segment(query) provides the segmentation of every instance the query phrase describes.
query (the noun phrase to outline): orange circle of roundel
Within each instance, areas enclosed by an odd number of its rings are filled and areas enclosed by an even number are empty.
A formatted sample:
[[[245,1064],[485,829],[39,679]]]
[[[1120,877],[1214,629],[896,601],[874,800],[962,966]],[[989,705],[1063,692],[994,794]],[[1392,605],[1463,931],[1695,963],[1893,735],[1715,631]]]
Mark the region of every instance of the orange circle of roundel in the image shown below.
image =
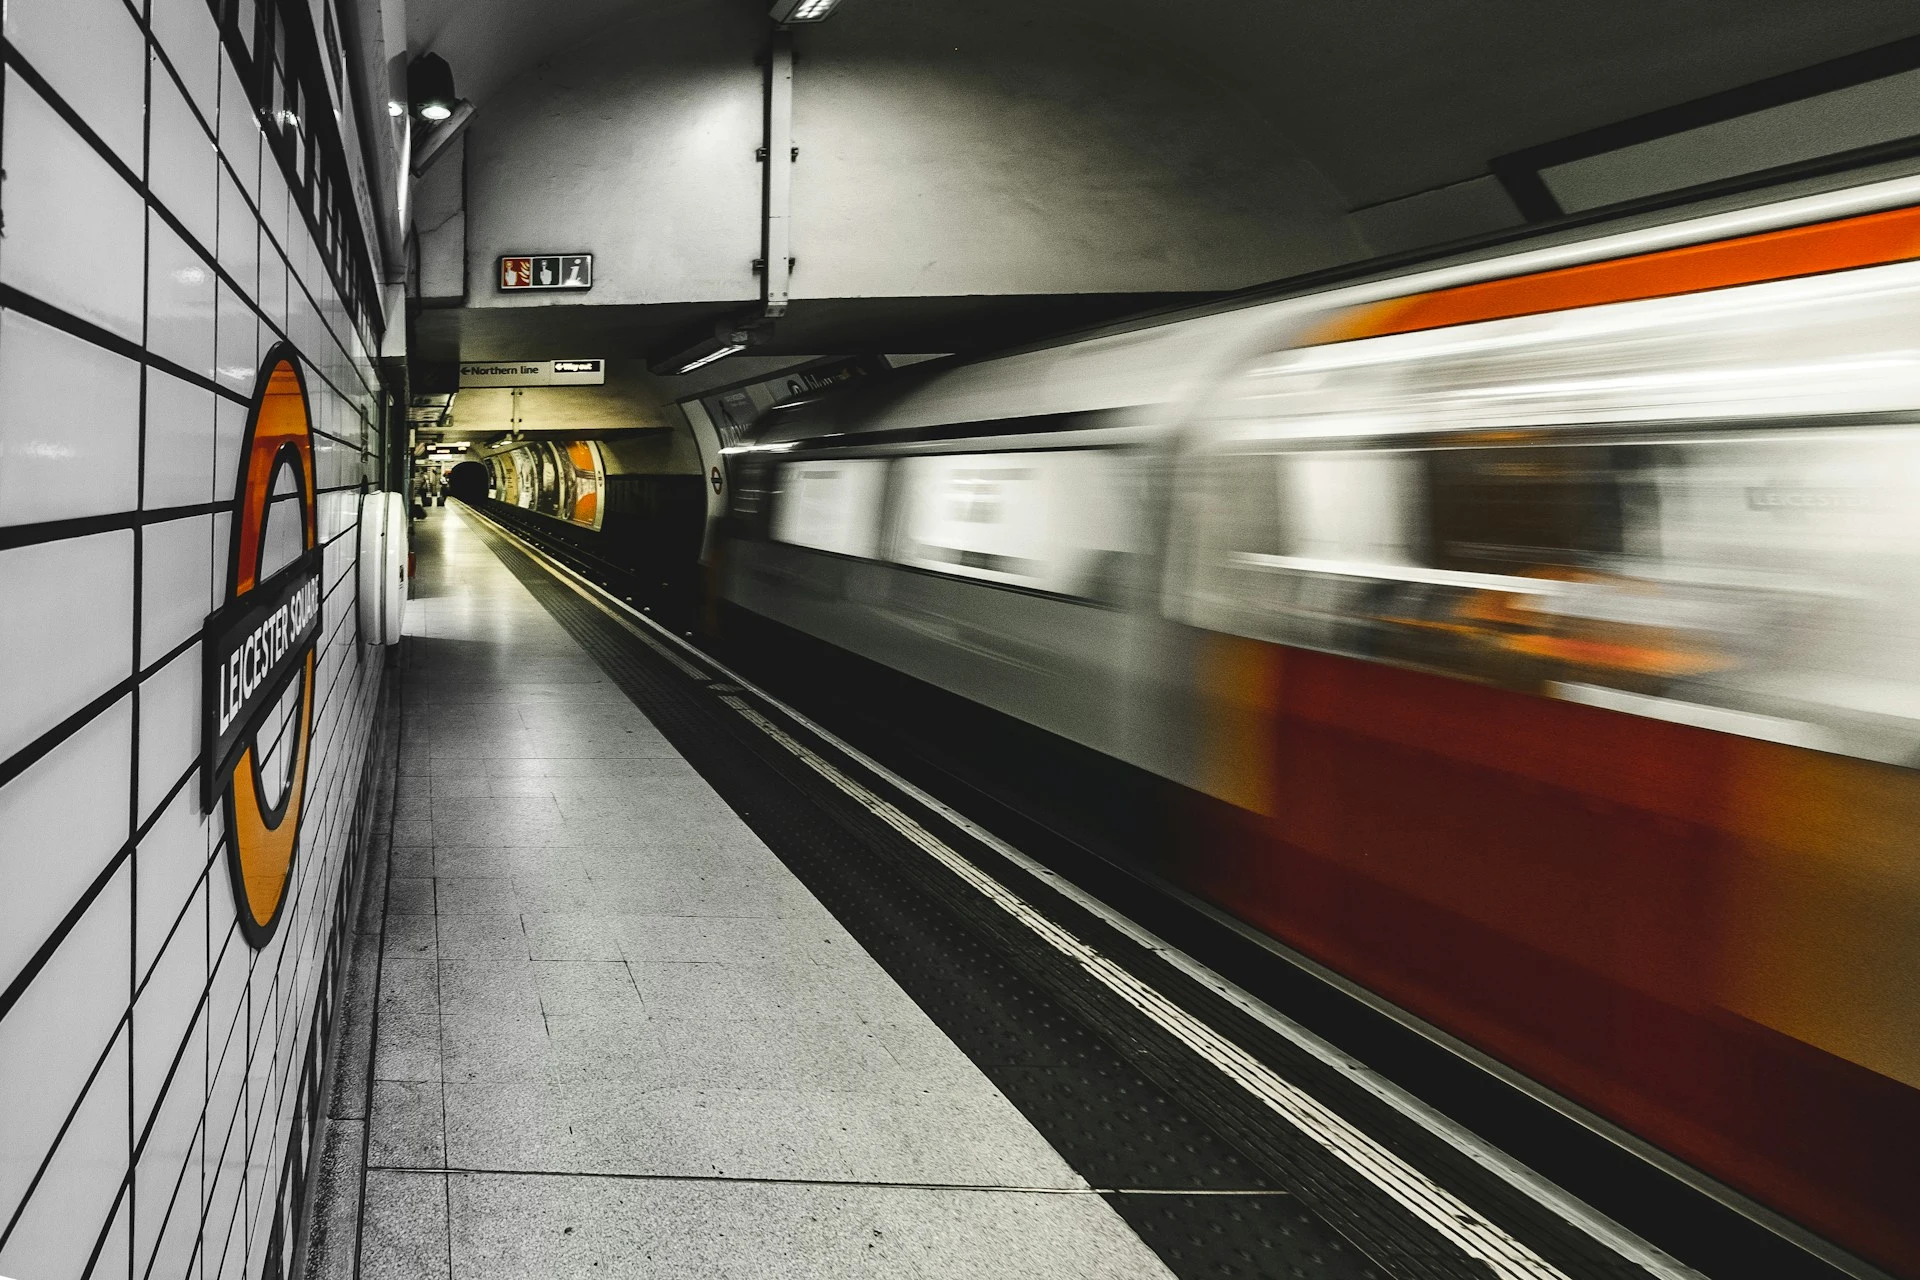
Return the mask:
[[[254,946],[265,945],[278,923],[294,863],[309,777],[318,657],[311,649],[273,696],[284,700],[297,686],[298,702],[285,722],[269,719],[238,757],[224,801],[229,864],[241,929]],[[261,584],[269,511],[275,478],[284,468],[291,472],[298,494],[297,504],[283,503],[273,518],[285,519],[295,505],[300,523],[299,548],[305,554],[317,545],[314,456],[309,411],[303,377],[290,347],[276,346],[263,363],[241,455],[231,530],[227,600],[239,600]],[[286,785],[275,802],[270,801],[261,776],[262,762],[275,744],[262,740],[279,731],[294,733]]]

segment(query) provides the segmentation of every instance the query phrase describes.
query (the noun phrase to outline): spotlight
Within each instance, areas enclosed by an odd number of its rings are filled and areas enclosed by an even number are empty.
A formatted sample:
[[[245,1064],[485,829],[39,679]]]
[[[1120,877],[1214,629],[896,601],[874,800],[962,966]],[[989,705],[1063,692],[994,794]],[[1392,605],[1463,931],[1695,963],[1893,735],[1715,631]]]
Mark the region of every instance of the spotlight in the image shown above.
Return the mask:
[[[446,120],[453,112],[456,102],[453,74],[448,63],[436,54],[429,53],[412,60],[407,73],[409,101],[414,114],[431,123]]]

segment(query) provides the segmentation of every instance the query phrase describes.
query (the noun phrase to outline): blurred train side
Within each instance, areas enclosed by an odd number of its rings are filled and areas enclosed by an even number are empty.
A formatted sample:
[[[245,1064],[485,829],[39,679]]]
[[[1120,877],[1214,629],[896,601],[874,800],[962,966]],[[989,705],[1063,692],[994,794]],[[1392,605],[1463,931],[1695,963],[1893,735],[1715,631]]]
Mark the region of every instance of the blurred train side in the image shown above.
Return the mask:
[[[1191,795],[1164,870],[1277,937],[1852,1251],[1903,1272],[1920,1266],[1920,851],[1920,186],[1899,182],[1103,336],[772,410],[730,460],[733,490],[722,594],[732,604],[1178,784]]]

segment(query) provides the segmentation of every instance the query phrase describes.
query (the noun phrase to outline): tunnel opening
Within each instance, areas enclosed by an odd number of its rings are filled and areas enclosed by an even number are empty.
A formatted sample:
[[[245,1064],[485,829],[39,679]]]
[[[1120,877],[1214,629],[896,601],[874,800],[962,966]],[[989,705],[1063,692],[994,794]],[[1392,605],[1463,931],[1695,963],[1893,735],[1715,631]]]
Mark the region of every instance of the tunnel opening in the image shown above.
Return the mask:
[[[448,474],[448,486],[452,496],[473,505],[478,505],[488,497],[489,477],[484,465],[475,461],[465,461],[454,466]]]

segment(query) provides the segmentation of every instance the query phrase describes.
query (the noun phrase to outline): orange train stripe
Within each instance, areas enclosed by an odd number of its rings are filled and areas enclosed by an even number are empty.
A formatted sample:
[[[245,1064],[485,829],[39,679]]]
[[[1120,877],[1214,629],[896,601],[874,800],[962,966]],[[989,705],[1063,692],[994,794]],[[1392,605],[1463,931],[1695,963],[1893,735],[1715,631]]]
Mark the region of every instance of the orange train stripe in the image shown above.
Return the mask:
[[[1920,258],[1920,207],[1902,209],[1464,286],[1360,307],[1333,320],[1309,339],[1306,345],[1317,345],[1616,302],[1675,295]]]

